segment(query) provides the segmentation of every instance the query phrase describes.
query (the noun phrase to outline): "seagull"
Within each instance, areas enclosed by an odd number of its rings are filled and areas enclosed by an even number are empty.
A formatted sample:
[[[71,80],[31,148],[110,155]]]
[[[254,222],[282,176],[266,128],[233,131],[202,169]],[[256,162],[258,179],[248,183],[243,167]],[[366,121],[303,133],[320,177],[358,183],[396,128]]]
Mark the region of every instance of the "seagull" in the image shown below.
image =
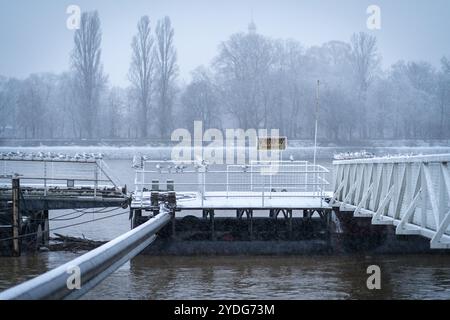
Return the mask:
[[[291,154],[289,158],[289,159],[292,163],[294,160],[294,156]]]

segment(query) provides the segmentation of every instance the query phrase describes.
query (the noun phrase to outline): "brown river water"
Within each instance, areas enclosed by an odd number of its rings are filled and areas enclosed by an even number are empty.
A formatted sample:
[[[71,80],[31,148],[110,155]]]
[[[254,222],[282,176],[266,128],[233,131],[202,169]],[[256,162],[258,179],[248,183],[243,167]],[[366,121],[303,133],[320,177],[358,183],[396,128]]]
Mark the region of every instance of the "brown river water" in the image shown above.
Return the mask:
[[[86,295],[82,299],[335,299],[450,299],[450,255],[434,254],[432,255],[394,255],[372,256],[362,255],[328,256],[277,256],[189,257],[165,257],[139,256],[124,265]],[[11,258],[0,257],[0,290],[5,289],[60,265],[83,253],[55,252],[45,252],[33,255]],[[124,214],[109,219],[64,229],[58,232],[65,234],[101,240],[109,240],[129,230],[128,210],[120,210],[112,212]],[[134,175],[130,160],[111,160],[107,162],[120,180],[132,187]],[[381,290],[368,290],[366,283],[368,276],[367,267],[371,265],[378,265],[381,270]],[[112,213],[97,213],[93,212],[85,215],[74,222],[86,221]],[[73,223],[73,221],[52,221],[50,225],[51,229]],[[50,218],[65,213],[56,211],[50,213]],[[329,168],[331,163],[321,163]]]

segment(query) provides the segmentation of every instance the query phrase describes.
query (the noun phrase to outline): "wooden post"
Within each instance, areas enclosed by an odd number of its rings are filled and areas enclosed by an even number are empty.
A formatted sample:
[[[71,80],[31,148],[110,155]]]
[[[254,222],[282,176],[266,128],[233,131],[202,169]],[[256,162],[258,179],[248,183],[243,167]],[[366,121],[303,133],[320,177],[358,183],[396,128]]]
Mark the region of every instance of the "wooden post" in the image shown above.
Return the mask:
[[[171,210],[171,235],[172,239],[175,239],[176,237],[176,222],[175,209]]]
[[[251,209],[247,209],[247,218],[249,221],[249,236],[251,242],[253,239],[253,210]]]
[[[48,210],[44,210],[43,213],[43,219],[44,217],[43,226],[43,242],[44,246],[48,246],[49,244],[50,233],[49,228],[49,212]]]
[[[12,245],[12,254],[17,257],[21,255],[20,241],[20,237],[19,239],[21,226],[20,201],[20,180],[17,178],[13,178],[12,181],[12,238],[13,236]]]
[[[214,210],[210,210],[209,212],[211,224],[211,237],[212,241],[214,241],[216,240],[215,229],[215,215]]]
[[[134,211],[132,223],[132,229],[136,228],[137,227],[141,224],[142,210],[140,209],[135,209]]]

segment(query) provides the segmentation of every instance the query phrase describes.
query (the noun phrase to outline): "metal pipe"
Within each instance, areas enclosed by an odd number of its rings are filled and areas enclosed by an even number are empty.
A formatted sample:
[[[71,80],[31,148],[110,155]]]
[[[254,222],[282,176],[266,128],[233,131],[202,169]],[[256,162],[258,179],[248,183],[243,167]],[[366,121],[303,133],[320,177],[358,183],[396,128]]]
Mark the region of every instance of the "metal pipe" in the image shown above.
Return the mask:
[[[0,300],[34,300],[57,299],[75,299],[82,296],[125,263],[139,253],[155,240],[155,233],[165,226],[170,220],[169,210],[164,206],[160,206],[161,213],[138,227],[87,253],[67,263],[33,279],[0,293]],[[74,268],[79,268],[81,280],[81,285],[80,289],[69,289],[68,283]]]

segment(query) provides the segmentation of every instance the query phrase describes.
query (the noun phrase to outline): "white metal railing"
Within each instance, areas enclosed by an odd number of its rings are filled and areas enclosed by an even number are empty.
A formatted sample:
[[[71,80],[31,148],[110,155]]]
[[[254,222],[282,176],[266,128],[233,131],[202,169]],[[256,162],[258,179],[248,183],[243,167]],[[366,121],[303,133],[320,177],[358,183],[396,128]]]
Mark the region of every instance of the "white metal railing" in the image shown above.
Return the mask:
[[[450,153],[441,155],[417,156],[334,161],[334,190],[333,201],[340,205],[341,210],[348,211],[354,211],[354,216],[361,216],[372,217],[372,224],[391,224],[396,226],[396,233],[404,235],[420,235],[431,239],[431,248],[450,248],[450,173],[449,169]]]
[[[43,195],[46,197],[51,189],[60,188],[88,188],[93,191],[94,197],[96,196],[99,189],[108,188],[119,188],[119,182],[112,176],[111,171],[105,162],[101,159],[79,160],[69,160],[47,159],[42,160],[20,159],[2,159],[0,162],[0,187],[7,188],[11,186],[11,178],[15,176],[20,178],[22,187],[32,187],[43,190]]]
[[[194,193],[204,201],[209,197],[220,198],[251,198],[260,197],[263,204],[265,198],[290,197],[306,197],[323,198],[325,194],[325,187],[329,185],[328,178],[329,170],[322,166],[309,163],[305,161],[292,161],[252,162],[246,165],[214,165],[210,166],[195,161],[177,164],[169,161],[143,161],[142,166],[135,171],[135,185],[134,200],[140,202],[142,206],[149,196],[149,191],[163,188],[168,181],[175,191],[179,192]]]

